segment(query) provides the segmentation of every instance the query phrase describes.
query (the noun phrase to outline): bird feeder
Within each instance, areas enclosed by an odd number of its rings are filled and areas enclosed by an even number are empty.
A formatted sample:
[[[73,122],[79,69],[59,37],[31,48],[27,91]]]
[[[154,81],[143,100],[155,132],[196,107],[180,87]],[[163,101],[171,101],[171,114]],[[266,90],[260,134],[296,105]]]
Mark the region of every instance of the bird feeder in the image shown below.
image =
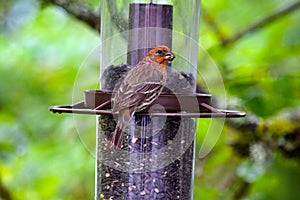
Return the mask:
[[[196,93],[198,53],[199,22],[200,10],[200,0],[179,1],[175,0],[156,0],[152,1],[140,0],[103,0],[101,7],[100,82],[101,90],[92,90],[84,91],[84,101],[68,106],[53,106],[49,109],[54,112],[96,115],[98,120],[97,133],[97,142],[96,183],[95,199],[128,199],[132,200],[139,199],[178,199],[183,200],[193,199],[193,181],[195,149],[195,138],[197,118],[208,118],[243,117],[245,113],[227,110],[220,110],[213,107],[210,94]],[[150,49],[159,45],[168,46],[176,56],[175,60],[168,66],[167,75],[167,84],[162,93],[148,109],[135,114],[128,125],[121,148],[113,149],[109,147],[112,134],[115,128],[118,115],[113,115],[111,111],[112,97],[129,70],[142,60]]]

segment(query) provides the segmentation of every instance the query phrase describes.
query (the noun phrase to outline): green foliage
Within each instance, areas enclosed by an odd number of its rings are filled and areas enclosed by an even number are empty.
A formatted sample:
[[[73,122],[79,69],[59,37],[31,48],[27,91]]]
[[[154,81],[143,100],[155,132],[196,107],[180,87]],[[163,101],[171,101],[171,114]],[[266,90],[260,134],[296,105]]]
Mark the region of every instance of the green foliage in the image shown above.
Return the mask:
[[[296,25],[290,22],[293,21],[287,17],[281,20],[277,23],[272,24],[264,29],[241,40],[225,53],[224,58],[224,77],[226,80],[225,84],[229,92],[240,97],[245,101],[245,105],[256,114],[263,117],[268,117],[274,115],[282,109],[298,105],[299,95],[298,88],[300,84],[299,79],[299,45],[288,45],[285,43],[287,36],[287,31]],[[290,18],[297,17],[296,15]],[[299,20],[300,15],[298,15]]]
[[[298,187],[300,175],[299,170],[299,163],[294,161],[288,160],[278,155],[272,167],[267,168],[267,170],[253,185],[251,189],[249,199],[257,200],[266,199],[272,199],[276,200],[287,199],[293,200],[299,198]]]
[[[48,110],[48,106],[56,104],[66,104],[72,101],[72,89],[78,69],[85,58],[99,41],[98,35],[85,27],[69,16],[62,10],[51,6],[36,12],[34,16],[13,29],[2,26],[3,31],[0,35],[0,139],[0,173],[5,186],[12,192],[13,199],[53,199],[57,198],[70,199],[92,199],[94,184],[94,162],[93,157],[83,147],[76,133],[72,116],[64,115],[53,115]],[[95,132],[90,132],[91,137],[95,137]],[[74,176],[74,174],[81,174],[81,176]]]
[[[97,58],[90,62],[88,68],[80,69],[82,62],[99,43],[100,39],[97,32],[92,30],[82,22],[78,21],[60,8],[51,6],[40,7],[39,3],[43,0],[16,1],[0,1],[0,165],[0,186],[4,185],[11,194],[14,200],[65,199],[93,199],[94,185],[94,158],[90,152],[94,152],[95,133],[94,118],[75,117],[75,120],[85,122],[77,125],[77,129],[90,130],[84,135],[77,135],[72,115],[54,115],[47,110],[50,105],[72,103],[72,94],[78,99],[82,93],[81,88],[91,84],[91,76],[98,78],[98,63]],[[300,91],[300,30],[299,26],[300,12],[298,11],[284,17],[255,32],[250,33],[234,43],[224,46],[220,45],[220,37],[202,17],[200,42],[216,63],[222,75],[228,99],[236,98],[243,109],[264,119],[257,128],[261,135],[255,136],[251,131],[240,133],[226,126],[212,151],[205,157],[200,159],[196,153],[195,184],[195,199],[246,199],[252,200],[283,199],[291,200],[299,199],[298,189],[300,177],[299,170],[299,160],[289,159],[274,149],[279,144],[273,144],[265,148],[267,162],[260,162],[260,154],[255,156],[255,148],[260,140],[274,137],[281,141],[286,134],[294,130],[299,130],[299,121],[292,122],[284,120],[267,121],[285,109],[299,106]],[[202,1],[203,8],[209,12],[221,30],[222,36],[229,37],[237,32],[246,28],[252,23],[293,1],[268,0],[264,1],[231,0],[227,1],[215,0],[217,1]],[[205,137],[211,120],[199,120],[197,134],[197,154]],[[241,157],[226,144],[236,140],[245,142],[246,149]],[[99,10],[99,0],[81,1]],[[77,79],[86,80],[78,91],[72,91]],[[243,191],[243,186],[248,186],[242,196],[238,198],[237,191]],[[79,70],[89,70],[89,73],[77,75]],[[268,135],[264,135],[267,126]],[[82,145],[82,141],[88,145]],[[212,73],[209,77],[214,77]]]

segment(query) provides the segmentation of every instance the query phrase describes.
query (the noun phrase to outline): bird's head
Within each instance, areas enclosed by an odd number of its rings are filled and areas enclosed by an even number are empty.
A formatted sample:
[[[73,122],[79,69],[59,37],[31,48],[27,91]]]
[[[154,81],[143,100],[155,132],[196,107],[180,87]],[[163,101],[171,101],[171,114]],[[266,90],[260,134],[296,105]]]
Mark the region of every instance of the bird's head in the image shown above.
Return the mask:
[[[170,50],[167,46],[159,46],[150,50],[146,56],[146,59],[150,59],[150,60],[155,62],[161,65],[166,65],[170,62],[175,58],[175,56]]]

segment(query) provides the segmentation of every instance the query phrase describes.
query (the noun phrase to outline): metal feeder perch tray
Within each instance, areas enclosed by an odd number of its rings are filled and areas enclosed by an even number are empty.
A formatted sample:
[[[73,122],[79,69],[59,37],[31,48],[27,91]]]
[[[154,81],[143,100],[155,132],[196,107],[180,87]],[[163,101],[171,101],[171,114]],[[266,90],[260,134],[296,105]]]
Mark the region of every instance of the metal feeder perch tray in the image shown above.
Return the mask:
[[[136,115],[148,116],[146,115],[157,116],[185,117],[196,118],[236,118],[245,117],[246,113],[234,110],[228,110],[216,109],[210,104],[211,100],[211,94],[198,93],[189,95],[166,93],[162,93],[157,100],[152,103],[152,105],[156,104],[160,104],[165,108],[166,112],[162,113],[158,112],[151,113],[151,114],[143,112],[136,113]],[[50,111],[54,113],[74,113],[78,114],[101,115],[112,115],[112,112],[110,108],[111,103],[111,99],[113,94],[111,91],[101,90],[88,90],[84,92],[84,101],[81,101],[72,105],[64,105],[54,106],[50,107]],[[194,106],[186,107],[185,105],[185,110],[181,111],[180,105],[178,101],[178,97],[183,100],[184,100],[186,105],[194,105],[187,102],[191,101],[195,98],[197,99],[199,108],[196,110]],[[193,112],[198,109],[201,112]]]

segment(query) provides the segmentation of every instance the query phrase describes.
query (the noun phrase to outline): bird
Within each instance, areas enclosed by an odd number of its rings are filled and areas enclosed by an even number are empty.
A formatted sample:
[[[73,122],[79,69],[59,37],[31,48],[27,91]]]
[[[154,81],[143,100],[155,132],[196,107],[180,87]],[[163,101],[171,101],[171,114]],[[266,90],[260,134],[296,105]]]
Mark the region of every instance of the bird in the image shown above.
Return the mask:
[[[167,76],[167,67],[168,63],[172,62],[175,57],[175,55],[171,52],[169,47],[165,46],[158,46],[151,49],[141,61],[139,61],[137,65],[130,70],[117,90],[112,99],[113,104],[112,109],[112,114],[118,114],[118,119],[115,130],[112,134],[111,143],[111,148],[121,148],[122,143],[124,135],[124,131],[127,127],[133,115],[137,112],[145,110],[150,104],[156,100],[161,93],[166,84]]]

